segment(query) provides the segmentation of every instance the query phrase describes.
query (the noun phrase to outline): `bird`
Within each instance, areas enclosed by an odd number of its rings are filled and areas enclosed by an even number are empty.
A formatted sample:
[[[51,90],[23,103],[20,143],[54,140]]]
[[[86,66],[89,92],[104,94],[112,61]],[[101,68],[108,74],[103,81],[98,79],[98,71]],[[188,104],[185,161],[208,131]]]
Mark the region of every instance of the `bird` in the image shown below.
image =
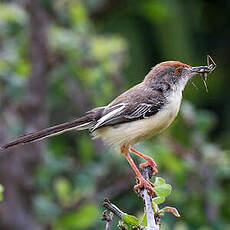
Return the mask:
[[[92,133],[94,138],[101,138],[106,144],[119,150],[125,157],[134,171],[139,182],[134,186],[134,190],[145,188],[154,194],[154,187],[153,183],[145,179],[140,172],[139,168],[150,166],[154,174],[158,173],[157,165],[151,157],[136,150],[133,146],[137,143],[145,140],[162,132],[170,126],[177,116],[181,105],[183,90],[190,79],[197,74],[204,75],[212,71],[209,66],[197,66],[193,67],[178,61],[165,61],[154,66],[144,78],[142,82],[129,89],[117,97],[110,103],[106,106],[98,107],[86,112],[84,116],[74,120],[38,131],[26,134],[4,145],[0,146],[0,150],[4,151],[9,148],[17,145],[36,141],[71,130],[80,130],[87,129]],[[129,153],[132,153],[144,159],[146,162],[141,164],[137,167]]]

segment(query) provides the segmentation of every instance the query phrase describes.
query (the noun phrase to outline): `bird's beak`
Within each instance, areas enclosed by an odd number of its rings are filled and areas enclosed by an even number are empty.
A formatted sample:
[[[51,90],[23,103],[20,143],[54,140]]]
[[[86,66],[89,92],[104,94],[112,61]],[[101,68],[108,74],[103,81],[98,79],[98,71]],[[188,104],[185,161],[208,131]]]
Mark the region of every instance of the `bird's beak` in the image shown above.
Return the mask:
[[[210,70],[209,66],[197,66],[195,67],[191,67],[189,71],[192,75],[205,73],[209,73],[210,71]]]

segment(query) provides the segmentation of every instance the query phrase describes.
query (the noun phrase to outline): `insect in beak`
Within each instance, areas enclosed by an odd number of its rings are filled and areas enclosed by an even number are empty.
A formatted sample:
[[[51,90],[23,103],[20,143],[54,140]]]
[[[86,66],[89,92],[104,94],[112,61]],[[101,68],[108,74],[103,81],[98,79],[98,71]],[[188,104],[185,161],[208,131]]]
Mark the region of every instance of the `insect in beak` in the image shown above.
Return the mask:
[[[204,83],[205,88],[207,93],[208,93],[207,81],[207,77],[209,73],[213,72],[216,67],[216,63],[214,61],[209,54],[208,56],[207,54],[207,65],[208,69],[203,71],[203,72],[200,73],[200,75]]]
[[[214,61],[209,54],[208,56],[207,54],[207,65],[205,66],[192,67],[192,72],[199,73],[204,83],[204,84],[206,91],[207,92],[208,92],[207,81],[207,77],[209,73],[213,72],[216,67],[216,63]]]

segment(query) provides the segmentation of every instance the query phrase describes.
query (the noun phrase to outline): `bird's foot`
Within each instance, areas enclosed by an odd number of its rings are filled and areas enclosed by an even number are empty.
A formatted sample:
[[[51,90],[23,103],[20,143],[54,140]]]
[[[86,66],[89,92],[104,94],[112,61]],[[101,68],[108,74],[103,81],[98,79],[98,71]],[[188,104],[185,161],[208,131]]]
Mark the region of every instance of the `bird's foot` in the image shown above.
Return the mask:
[[[144,163],[142,163],[138,166],[142,169],[145,167],[150,166],[152,168],[153,174],[154,175],[158,173],[157,165],[152,158],[148,157],[146,160],[148,161]]]
[[[144,187],[144,188],[148,189],[151,193],[151,194],[153,197],[155,193],[154,190],[154,184],[152,182],[145,180],[143,176],[137,178],[138,180],[138,184],[134,186],[134,189],[135,191]]]
[[[147,162],[140,164],[139,166],[141,169],[145,167],[150,166],[152,169],[152,171],[154,175],[158,173],[157,166],[157,165],[152,158],[147,155],[144,154],[138,151],[133,148],[130,148],[130,151],[133,153],[146,160]]]

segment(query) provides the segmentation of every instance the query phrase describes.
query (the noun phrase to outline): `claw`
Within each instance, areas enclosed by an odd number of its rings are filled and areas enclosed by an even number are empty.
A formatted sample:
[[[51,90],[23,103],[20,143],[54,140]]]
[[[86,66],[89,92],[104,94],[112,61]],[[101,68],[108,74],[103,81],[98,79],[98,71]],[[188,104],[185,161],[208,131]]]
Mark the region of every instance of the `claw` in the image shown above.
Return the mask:
[[[149,158],[147,162],[143,163],[142,162],[139,166],[141,169],[145,167],[150,166],[152,169],[154,175],[158,173],[158,171],[156,163],[150,158]]]
[[[152,158],[138,151],[133,148],[130,148],[130,151],[133,153],[146,160],[147,162],[140,164],[139,166],[141,169],[147,166],[151,166],[152,170],[154,175],[158,173],[157,166],[157,165]]]
[[[138,184],[134,186],[134,190],[136,191],[138,189],[144,188],[143,187],[147,189],[151,192],[151,193],[153,197],[155,193],[153,188],[154,186],[155,185],[151,182],[144,179],[144,177],[138,177],[139,182]]]

